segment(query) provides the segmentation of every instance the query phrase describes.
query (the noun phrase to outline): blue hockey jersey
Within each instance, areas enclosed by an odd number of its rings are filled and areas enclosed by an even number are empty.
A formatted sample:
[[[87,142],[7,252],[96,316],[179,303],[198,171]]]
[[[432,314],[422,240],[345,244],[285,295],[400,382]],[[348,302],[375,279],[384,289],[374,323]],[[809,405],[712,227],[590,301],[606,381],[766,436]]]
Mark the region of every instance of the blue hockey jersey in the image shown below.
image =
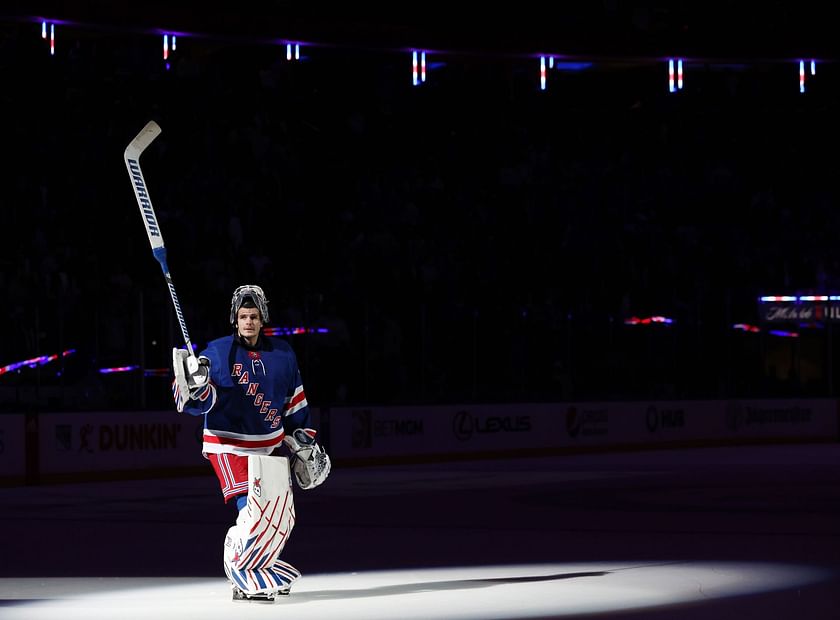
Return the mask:
[[[210,379],[206,387],[187,402],[184,411],[192,415],[204,415],[203,453],[268,454],[281,445],[286,431],[310,427],[310,415],[295,354],[289,344],[280,339],[260,335],[256,346],[252,347],[231,335],[211,341],[198,356],[208,358],[210,365]]]

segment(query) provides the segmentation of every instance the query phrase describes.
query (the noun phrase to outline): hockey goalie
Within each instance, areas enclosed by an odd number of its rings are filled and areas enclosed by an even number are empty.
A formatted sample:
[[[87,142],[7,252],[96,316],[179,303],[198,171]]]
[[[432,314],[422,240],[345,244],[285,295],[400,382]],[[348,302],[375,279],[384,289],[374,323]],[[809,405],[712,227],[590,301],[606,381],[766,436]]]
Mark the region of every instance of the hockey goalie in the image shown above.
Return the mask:
[[[238,510],[237,522],[228,530],[224,545],[224,570],[233,588],[233,601],[274,602],[278,596],[287,595],[300,574],[293,566],[279,559],[295,523],[292,480],[302,489],[312,489],[324,482],[331,470],[330,458],[316,440],[317,433],[311,426],[309,409],[295,355],[288,342],[263,335],[262,328],[269,320],[268,301],[261,287],[245,284],[234,291],[230,307],[232,334],[212,341],[196,358],[183,349],[173,349],[173,392],[177,411],[204,416],[203,453],[210,461],[218,478],[225,502],[234,504]]]

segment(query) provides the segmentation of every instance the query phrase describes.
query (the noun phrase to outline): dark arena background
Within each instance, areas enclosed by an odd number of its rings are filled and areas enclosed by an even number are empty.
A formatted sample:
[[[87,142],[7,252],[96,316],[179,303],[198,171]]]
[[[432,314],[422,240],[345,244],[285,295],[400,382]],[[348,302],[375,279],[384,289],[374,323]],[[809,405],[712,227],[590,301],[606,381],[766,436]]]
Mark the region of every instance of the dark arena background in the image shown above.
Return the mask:
[[[0,618],[259,616],[280,613],[296,618],[742,618],[835,619],[840,613],[840,393],[840,292],[838,156],[840,137],[840,56],[828,9],[801,3],[604,3],[543,6],[306,7],[280,1],[215,9],[195,3],[17,3],[0,9],[0,107],[6,120],[0,176],[0,494],[7,551],[0,569]],[[235,518],[201,452],[201,419],[176,413],[172,399],[172,348],[184,345],[166,283],[151,252],[122,154],[150,119],[163,129],[140,160],[190,335],[198,350],[229,331],[230,294],[241,284],[262,285],[271,304],[270,332],[289,341],[297,355],[310,408],[334,471],[318,490],[295,492],[298,523],[284,556],[305,575],[281,609],[232,603],[221,563],[224,534]]]

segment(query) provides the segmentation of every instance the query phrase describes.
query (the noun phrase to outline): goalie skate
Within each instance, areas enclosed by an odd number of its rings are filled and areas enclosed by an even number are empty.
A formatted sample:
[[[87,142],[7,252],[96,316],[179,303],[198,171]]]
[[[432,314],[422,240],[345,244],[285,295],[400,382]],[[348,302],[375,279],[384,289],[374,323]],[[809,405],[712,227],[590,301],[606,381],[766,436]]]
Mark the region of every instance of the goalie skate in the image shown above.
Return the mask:
[[[256,594],[246,594],[243,590],[236,586],[232,586],[233,591],[232,600],[236,602],[243,602],[266,603],[271,604],[275,602],[278,597],[288,596],[290,593],[290,587],[283,588],[275,591]]]

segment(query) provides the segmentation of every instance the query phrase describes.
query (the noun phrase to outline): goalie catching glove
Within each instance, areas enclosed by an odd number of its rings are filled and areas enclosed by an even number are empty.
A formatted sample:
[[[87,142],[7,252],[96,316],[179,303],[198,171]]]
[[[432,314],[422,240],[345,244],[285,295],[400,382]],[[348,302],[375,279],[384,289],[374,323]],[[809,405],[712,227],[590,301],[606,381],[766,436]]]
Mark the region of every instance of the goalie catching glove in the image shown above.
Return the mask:
[[[174,348],[173,353],[174,387],[174,396],[178,412],[182,412],[188,398],[197,399],[207,386],[209,382],[209,369],[210,363],[208,358],[204,357],[197,358],[184,349]]]
[[[293,453],[292,468],[298,486],[304,490],[313,488],[323,483],[331,471],[331,463],[329,457],[315,441],[316,430],[300,428],[283,438],[286,444]]]

